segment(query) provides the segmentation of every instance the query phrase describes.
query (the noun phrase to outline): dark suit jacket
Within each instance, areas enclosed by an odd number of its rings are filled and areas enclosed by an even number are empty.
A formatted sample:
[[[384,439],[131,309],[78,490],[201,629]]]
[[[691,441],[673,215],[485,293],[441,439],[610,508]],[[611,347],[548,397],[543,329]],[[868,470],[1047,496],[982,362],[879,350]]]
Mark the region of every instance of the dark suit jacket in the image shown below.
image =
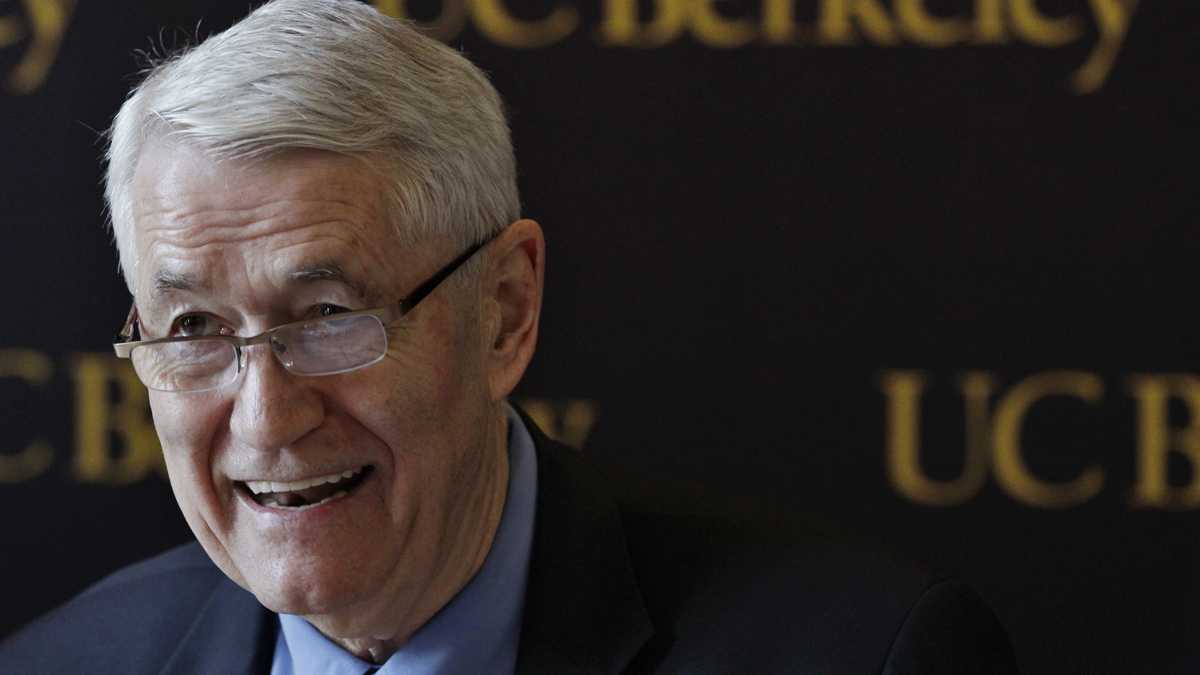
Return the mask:
[[[981,600],[962,585],[936,579],[918,569],[826,536],[803,531],[769,536],[718,519],[664,515],[617,502],[604,480],[578,453],[546,438],[529,422],[539,457],[535,536],[517,669],[520,675],[795,673],[820,675],[1016,673],[1005,632]],[[0,645],[0,673],[220,673],[268,673],[278,622],[253,596],[229,581],[194,543],[117,572]]]

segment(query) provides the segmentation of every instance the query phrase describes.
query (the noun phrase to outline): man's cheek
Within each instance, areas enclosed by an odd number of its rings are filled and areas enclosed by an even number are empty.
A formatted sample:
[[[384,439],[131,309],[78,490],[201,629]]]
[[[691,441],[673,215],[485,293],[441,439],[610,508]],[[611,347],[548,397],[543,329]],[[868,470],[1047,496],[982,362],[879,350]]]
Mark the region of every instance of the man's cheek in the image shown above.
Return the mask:
[[[205,401],[184,395],[152,392],[150,397],[151,409],[154,422],[164,453],[190,453],[198,451],[213,438],[218,431],[216,409]]]

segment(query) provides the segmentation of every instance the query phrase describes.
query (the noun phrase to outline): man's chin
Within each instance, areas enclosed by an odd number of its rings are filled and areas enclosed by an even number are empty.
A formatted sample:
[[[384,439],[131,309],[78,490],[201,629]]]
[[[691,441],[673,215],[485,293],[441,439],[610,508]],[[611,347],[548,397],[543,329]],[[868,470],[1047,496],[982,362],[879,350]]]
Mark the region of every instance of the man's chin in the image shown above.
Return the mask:
[[[357,604],[348,589],[340,588],[330,588],[317,584],[295,585],[252,584],[249,589],[263,606],[276,613],[296,615],[306,617],[332,616],[347,611]]]
[[[351,612],[365,604],[372,594],[363,580],[365,576],[361,570],[347,570],[341,565],[319,566],[310,561],[306,564],[295,565],[295,561],[279,561],[249,569],[242,567],[242,574],[227,574],[233,581],[256,597],[260,604],[275,613],[305,616],[337,615],[346,612]]]

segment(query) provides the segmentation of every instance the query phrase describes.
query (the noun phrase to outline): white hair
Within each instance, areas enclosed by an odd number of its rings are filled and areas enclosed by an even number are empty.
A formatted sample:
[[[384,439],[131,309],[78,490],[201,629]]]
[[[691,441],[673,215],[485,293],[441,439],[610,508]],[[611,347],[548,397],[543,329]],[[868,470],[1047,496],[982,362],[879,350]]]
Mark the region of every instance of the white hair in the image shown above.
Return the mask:
[[[232,27],[154,65],[121,107],[109,132],[105,197],[126,280],[132,286],[136,260],[132,240],[132,182],[142,148],[153,138],[166,138],[195,147],[216,160],[264,158],[289,149],[319,149],[359,158],[389,179],[388,212],[402,241],[411,244],[432,237],[447,237],[462,246],[481,241],[519,217],[515,162],[502,102],[485,75],[458,52],[356,0],[271,0]]]

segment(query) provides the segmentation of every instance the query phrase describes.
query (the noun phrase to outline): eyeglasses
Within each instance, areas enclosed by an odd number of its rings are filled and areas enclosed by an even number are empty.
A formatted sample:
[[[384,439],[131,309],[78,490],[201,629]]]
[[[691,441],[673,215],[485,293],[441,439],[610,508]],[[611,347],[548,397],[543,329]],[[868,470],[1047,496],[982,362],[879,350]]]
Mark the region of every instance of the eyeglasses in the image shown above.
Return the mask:
[[[487,243],[490,239],[472,246],[417,287],[406,298],[386,307],[335,314],[319,318],[283,324],[251,337],[221,335],[174,337],[141,341],[134,336],[138,328],[137,307],[133,306],[113,348],[118,357],[130,359],[140,380],[151,390],[178,393],[200,392],[221,388],[235,381],[246,366],[245,348],[258,344],[268,344],[275,357],[289,373],[305,376],[333,375],[361,369],[379,362],[387,354],[388,344],[386,326],[406,315]]]

